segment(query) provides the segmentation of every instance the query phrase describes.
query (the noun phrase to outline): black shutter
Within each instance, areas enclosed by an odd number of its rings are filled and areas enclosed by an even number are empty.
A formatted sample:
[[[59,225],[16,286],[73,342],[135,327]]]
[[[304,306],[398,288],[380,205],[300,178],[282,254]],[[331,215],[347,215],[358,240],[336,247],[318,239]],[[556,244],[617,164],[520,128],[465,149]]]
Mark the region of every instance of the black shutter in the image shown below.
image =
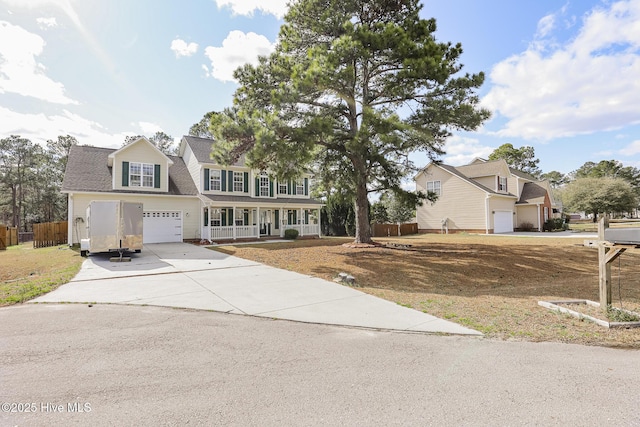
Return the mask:
[[[255,180],[255,195],[256,197],[260,196],[260,181],[259,177],[256,177]]]
[[[279,228],[280,221],[279,218],[280,211],[279,210],[275,210],[275,229],[278,230]]]
[[[273,181],[270,180],[269,183],[269,197],[273,197],[274,195]]]
[[[122,161],[122,186],[126,187],[129,186],[129,162],[124,161],[123,163]]]
[[[221,191],[227,192],[226,181],[226,177],[227,175],[225,170],[221,170]]]
[[[207,168],[205,168],[204,171],[204,189],[205,191],[209,191],[210,189],[210,170]]]
[[[154,188],[160,188],[161,186],[161,174],[160,170],[161,168],[159,164],[155,164],[154,167]]]
[[[249,174],[248,172],[244,172],[244,191],[245,193],[249,193]]]
[[[233,192],[234,190],[234,180],[233,176],[234,172],[230,170],[229,172],[228,170],[228,190],[229,192]]]
[[[304,178],[304,192],[305,196],[308,196],[309,194],[308,182],[308,178]]]

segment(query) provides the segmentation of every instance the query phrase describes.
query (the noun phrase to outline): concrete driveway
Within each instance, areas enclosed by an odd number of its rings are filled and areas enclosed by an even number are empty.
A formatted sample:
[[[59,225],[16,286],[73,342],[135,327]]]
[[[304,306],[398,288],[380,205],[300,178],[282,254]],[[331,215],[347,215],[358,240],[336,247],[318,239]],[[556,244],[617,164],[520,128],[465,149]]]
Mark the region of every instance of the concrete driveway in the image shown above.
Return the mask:
[[[181,243],[146,244],[141,254],[132,254],[130,262],[111,262],[108,255],[91,255],[84,263],[81,270],[73,280],[50,293],[33,300],[34,303],[58,303],[62,302],[148,305],[206,310],[315,323],[406,331],[473,335],[482,335],[476,331],[459,325],[364,293],[352,288],[314,277],[274,268],[193,245]]]

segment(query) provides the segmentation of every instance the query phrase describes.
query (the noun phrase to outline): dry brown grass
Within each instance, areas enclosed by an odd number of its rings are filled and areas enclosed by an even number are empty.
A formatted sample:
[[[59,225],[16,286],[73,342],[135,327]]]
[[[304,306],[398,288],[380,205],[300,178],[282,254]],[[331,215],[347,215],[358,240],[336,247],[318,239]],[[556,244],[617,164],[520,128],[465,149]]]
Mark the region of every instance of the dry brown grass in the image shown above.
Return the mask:
[[[555,313],[537,305],[538,300],[583,299],[598,300],[598,269],[596,249],[584,247],[581,239],[463,235],[419,235],[400,238],[376,239],[381,242],[413,245],[408,249],[374,248],[346,248],[341,245],[351,239],[328,238],[262,245],[230,246],[218,248],[222,252],[274,266],[331,280],[341,272],[351,273],[362,291],[474,328],[493,338],[538,341],[557,341],[583,344],[640,348],[640,329],[609,330],[590,322]],[[640,251],[628,251],[620,257],[621,285],[619,290],[617,262],[613,270],[614,292],[614,306],[619,305],[619,294],[625,307],[636,311],[640,310]]]

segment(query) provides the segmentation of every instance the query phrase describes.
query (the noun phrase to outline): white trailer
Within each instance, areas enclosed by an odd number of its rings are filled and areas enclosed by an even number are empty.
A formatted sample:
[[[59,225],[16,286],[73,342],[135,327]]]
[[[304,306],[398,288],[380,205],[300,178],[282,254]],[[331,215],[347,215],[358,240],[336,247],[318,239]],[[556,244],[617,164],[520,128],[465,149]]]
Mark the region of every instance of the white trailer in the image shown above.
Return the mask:
[[[81,239],[81,255],[86,257],[89,253],[110,252],[118,252],[122,258],[123,252],[141,252],[143,245],[143,204],[117,200],[113,201],[92,201],[87,208],[86,217],[87,239]]]

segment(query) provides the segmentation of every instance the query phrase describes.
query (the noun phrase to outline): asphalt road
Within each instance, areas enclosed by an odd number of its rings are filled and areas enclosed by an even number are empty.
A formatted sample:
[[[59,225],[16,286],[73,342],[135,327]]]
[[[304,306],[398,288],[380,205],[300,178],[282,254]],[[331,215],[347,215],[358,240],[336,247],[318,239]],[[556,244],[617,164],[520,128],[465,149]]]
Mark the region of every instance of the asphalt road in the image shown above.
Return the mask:
[[[640,352],[550,343],[502,342],[481,338],[385,332],[300,323],[202,311],[139,306],[61,304],[57,305],[27,305],[0,309],[0,425],[244,425],[268,426],[275,425],[582,425],[640,425]]]

